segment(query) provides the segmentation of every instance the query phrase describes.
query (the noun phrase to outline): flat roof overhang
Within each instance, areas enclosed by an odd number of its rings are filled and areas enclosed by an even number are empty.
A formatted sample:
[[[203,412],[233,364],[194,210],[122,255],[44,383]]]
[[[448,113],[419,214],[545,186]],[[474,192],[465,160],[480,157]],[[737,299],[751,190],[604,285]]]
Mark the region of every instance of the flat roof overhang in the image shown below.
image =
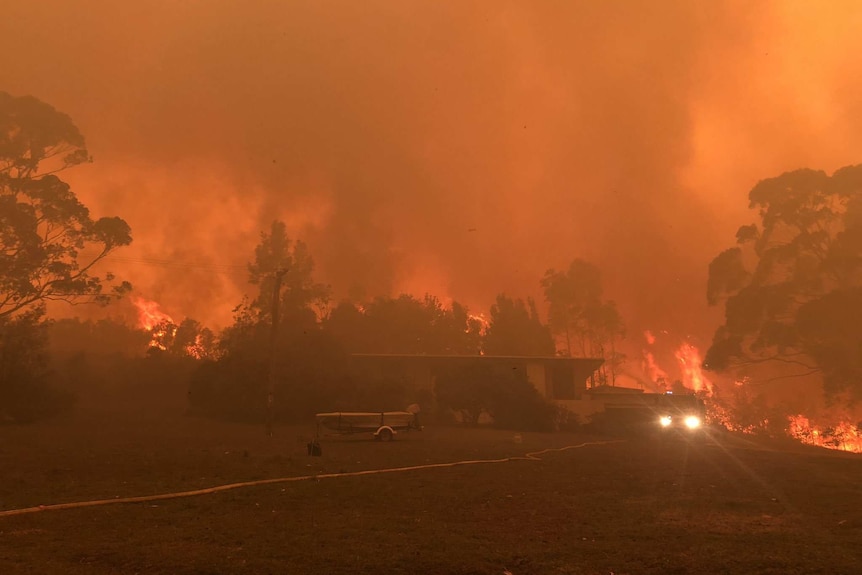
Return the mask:
[[[478,363],[504,364],[536,362],[545,364],[572,365],[574,378],[585,380],[591,376],[605,361],[600,358],[578,358],[555,356],[500,356],[478,355],[436,355],[414,354],[351,354],[350,358],[371,363],[403,363],[424,364],[430,367],[457,364],[466,365]]]

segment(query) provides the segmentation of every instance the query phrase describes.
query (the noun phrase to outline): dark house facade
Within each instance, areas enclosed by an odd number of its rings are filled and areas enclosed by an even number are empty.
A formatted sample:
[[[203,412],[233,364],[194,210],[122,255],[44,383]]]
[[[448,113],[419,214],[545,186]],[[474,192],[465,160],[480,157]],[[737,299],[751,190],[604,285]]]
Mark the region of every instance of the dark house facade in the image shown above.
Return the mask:
[[[585,358],[509,356],[408,355],[393,354],[353,354],[350,359],[355,369],[382,375],[406,378],[418,390],[433,391],[437,374],[444,370],[476,364],[486,365],[490,364],[523,371],[531,383],[544,398],[558,402],[577,401],[583,399],[587,389],[594,387],[596,370],[603,364],[603,359]]]

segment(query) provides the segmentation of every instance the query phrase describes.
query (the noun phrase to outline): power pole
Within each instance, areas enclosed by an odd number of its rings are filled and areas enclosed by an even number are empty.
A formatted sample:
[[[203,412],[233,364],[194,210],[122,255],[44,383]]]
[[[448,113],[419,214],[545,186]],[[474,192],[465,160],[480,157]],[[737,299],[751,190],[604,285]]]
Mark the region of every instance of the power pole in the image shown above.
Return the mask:
[[[275,356],[278,332],[279,320],[280,290],[283,278],[287,270],[281,268],[276,271],[273,292],[271,318],[272,322],[270,336],[268,360],[268,379],[267,394],[266,433],[268,437],[273,437],[274,405],[275,379]]]

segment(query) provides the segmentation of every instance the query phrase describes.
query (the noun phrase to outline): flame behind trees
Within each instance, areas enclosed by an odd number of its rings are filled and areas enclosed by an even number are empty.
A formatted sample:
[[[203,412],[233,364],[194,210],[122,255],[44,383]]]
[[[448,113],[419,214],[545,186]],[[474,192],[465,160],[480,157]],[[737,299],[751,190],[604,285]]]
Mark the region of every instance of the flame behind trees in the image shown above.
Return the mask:
[[[710,263],[707,298],[710,305],[725,304],[725,322],[718,329],[705,359],[705,367],[715,371],[736,370],[767,364],[781,366],[781,377],[822,376],[826,395],[835,398],[846,392],[856,399],[862,399],[862,303],[862,166],[849,166],[836,171],[831,177],[821,171],[799,170],[761,181],[749,192],[750,208],[758,208],[761,223],[742,227],[737,233],[738,246],[722,252]]]
[[[197,359],[209,359],[214,357],[216,353],[216,336],[210,329],[205,327],[195,320],[187,318],[178,324],[167,314],[161,310],[157,302],[138,297],[132,301],[138,310],[140,327],[151,334],[149,345],[150,350],[160,350],[179,357],[187,356]]]

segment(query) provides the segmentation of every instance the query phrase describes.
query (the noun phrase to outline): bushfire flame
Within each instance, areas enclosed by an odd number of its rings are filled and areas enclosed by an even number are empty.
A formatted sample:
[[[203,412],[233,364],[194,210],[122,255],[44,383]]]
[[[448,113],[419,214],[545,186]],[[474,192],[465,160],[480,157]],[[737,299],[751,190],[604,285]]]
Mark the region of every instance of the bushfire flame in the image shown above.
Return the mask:
[[[203,359],[207,357],[209,352],[204,342],[202,334],[196,335],[194,343],[186,346],[185,351],[187,355],[196,359]]]
[[[132,301],[138,310],[138,316],[140,327],[148,331],[151,331],[158,325],[165,322],[173,324],[173,319],[168,315],[160,310],[160,306],[157,302],[138,297]]]
[[[693,391],[706,401],[709,420],[731,431],[750,434],[767,433],[771,425],[769,418],[765,416],[756,416],[740,417],[737,412],[741,407],[734,402],[719,401],[713,383],[703,375],[701,354],[697,347],[689,342],[685,342],[674,352],[682,373],[682,382],[685,387]],[[803,414],[787,415],[786,425],[772,426],[773,429],[782,428],[787,435],[801,443],[831,449],[858,453],[862,453],[862,422],[853,425],[846,417],[836,417],[832,420],[840,423],[830,423],[814,424]],[[667,373],[656,364],[652,353],[648,350],[644,350],[644,371],[656,385],[667,384]],[[748,378],[734,380],[734,391],[731,395],[744,394],[747,388]],[[655,337],[648,330],[644,335],[648,345],[654,345]]]
[[[643,353],[643,359],[642,368],[649,378],[649,380],[663,391],[668,391],[668,378],[667,374],[657,363],[652,352],[644,348]],[[652,332],[648,330],[643,333],[647,343],[650,346],[655,343],[656,339]]]
[[[841,422],[834,426],[824,427],[813,425],[807,417],[799,414],[789,417],[788,434],[803,443],[831,449],[862,453],[862,431],[859,426],[846,422]]]
[[[702,360],[699,350],[692,344],[686,342],[681,345],[674,354],[677,359],[683,374],[683,383],[687,388],[692,389],[697,393],[704,393],[708,395],[712,395],[713,387],[712,382],[705,377],[702,370]]]
[[[132,301],[138,310],[138,316],[140,327],[153,333],[149,345],[150,348],[157,348],[165,351],[167,347],[163,343],[167,336],[167,329],[172,329],[175,333],[176,327],[172,318],[167,314],[160,310],[160,306],[157,302],[138,297]]]
[[[482,313],[474,314],[470,313],[472,314],[468,314],[468,319],[478,323],[479,327],[480,334],[484,335],[489,327],[490,326],[490,322],[486,316]],[[466,327],[464,332],[468,332],[470,328]]]

